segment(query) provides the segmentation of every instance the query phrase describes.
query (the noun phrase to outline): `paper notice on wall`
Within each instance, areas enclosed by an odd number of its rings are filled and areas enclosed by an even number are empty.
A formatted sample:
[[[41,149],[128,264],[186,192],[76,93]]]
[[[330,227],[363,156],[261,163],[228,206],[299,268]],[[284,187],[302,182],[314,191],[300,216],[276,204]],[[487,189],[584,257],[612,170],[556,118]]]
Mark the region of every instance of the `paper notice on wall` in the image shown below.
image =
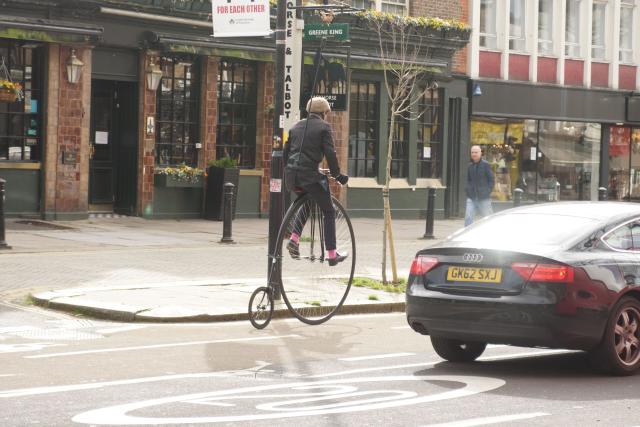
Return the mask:
[[[536,147],[531,147],[530,150],[530,160],[534,160],[535,162],[537,155],[537,151]]]
[[[429,147],[425,146],[424,148],[423,146],[423,159],[430,159],[431,157],[431,147]]]
[[[212,0],[212,13],[213,37],[249,37],[266,36],[271,33],[270,24],[270,6],[268,0]]]
[[[108,143],[108,138],[109,132],[97,131],[95,133],[95,144],[98,145],[107,145]]]
[[[270,192],[274,193],[278,193],[282,192],[282,180],[280,179],[271,179],[270,182]]]

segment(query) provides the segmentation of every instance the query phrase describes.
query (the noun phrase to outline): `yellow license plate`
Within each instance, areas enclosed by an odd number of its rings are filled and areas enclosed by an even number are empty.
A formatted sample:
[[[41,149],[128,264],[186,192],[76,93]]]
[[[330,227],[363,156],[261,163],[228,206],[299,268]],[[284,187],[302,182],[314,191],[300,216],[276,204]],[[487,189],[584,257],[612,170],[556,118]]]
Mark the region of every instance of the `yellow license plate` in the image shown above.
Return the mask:
[[[447,279],[449,281],[482,282],[491,283],[497,283],[501,282],[502,270],[499,268],[478,268],[451,266],[448,268]]]

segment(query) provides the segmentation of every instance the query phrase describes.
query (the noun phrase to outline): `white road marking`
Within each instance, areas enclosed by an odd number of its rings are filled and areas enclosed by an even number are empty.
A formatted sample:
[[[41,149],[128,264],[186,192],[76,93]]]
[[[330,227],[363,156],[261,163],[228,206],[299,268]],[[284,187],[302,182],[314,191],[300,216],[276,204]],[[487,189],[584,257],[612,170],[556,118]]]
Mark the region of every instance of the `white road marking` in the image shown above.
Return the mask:
[[[145,325],[127,325],[129,326],[124,326],[111,328],[107,328],[98,330],[96,330],[97,333],[104,334],[109,334],[134,330],[146,328],[149,326]]]
[[[113,348],[70,352],[45,354],[41,355],[25,356],[25,358],[31,358],[35,359],[40,358],[63,357],[70,356],[103,353],[117,352],[165,348],[198,345],[214,344],[236,342],[242,342],[259,341],[279,339],[290,338],[302,338],[298,335],[292,334],[291,335],[260,337],[241,338],[205,341],[199,341],[165,344],[159,344],[144,346],[140,346]]]
[[[67,344],[42,343],[22,343],[18,344],[0,344],[0,353],[5,353],[28,352],[39,351],[46,348],[50,347],[59,346],[64,346]]]
[[[520,353],[508,354],[504,355],[492,356],[481,357],[476,360],[481,361],[488,361],[508,359],[519,358],[533,357],[540,356],[544,356],[558,354],[578,353],[578,351],[570,350],[547,350],[545,351],[536,351]]]
[[[491,417],[478,418],[439,424],[431,424],[426,427],[469,427],[508,422],[529,419],[538,417],[552,415],[548,413],[538,412],[534,413],[530,413],[511,415]]]
[[[175,379],[194,378],[221,377],[229,376],[227,374],[216,372],[218,373],[210,373],[188,374],[161,376],[102,382],[56,386],[29,388],[0,391],[0,398],[9,398],[38,395],[58,393],[83,390],[99,389],[104,387],[148,383],[175,380]]]
[[[135,425],[190,424],[249,421],[274,419],[367,411],[411,405],[464,397],[496,389],[504,385],[505,381],[497,378],[464,376],[409,376],[404,376],[340,379],[310,383],[304,382],[242,388],[169,397],[125,404],[88,411],[74,416],[71,421],[84,424]],[[130,412],[165,405],[175,406],[181,403],[208,401],[233,400],[239,399],[256,399],[261,403],[254,408],[260,412],[243,415],[219,416],[174,417],[159,418],[127,415]],[[415,382],[450,381],[466,384],[464,387],[431,395],[419,395],[415,392],[389,389],[359,391],[357,384],[400,382]],[[294,400],[269,402],[269,398],[290,398]],[[300,404],[308,406],[294,407]]]
[[[7,377],[16,376],[16,374],[0,374],[0,377]]]
[[[416,353],[392,353],[388,354],[383,354],[357,357],[341,358],[337,360],[344,361],[359,361],[379,359],[388,358],[401,357],[412,356]]]
[[[507,345],[501,344],[488,344],[486,348],[499,348],[508,347]]]
[[[0,328],[0,334],[13,333],[17,332],[30,331],[37,330],[38,328],[31,326],[16,326],[12,327],[8,327]]]

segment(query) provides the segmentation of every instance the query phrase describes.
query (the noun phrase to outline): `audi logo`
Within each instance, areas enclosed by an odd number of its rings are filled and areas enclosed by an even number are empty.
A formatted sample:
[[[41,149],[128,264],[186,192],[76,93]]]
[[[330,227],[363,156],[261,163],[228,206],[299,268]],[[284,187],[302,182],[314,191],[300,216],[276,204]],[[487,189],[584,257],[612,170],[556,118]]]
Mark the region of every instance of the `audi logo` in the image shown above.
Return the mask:
[[[482,262],[483,258],[483,255],[479,253],[465,253],[463,256],[463,260],[466,262],[471,262],[478,263]]]

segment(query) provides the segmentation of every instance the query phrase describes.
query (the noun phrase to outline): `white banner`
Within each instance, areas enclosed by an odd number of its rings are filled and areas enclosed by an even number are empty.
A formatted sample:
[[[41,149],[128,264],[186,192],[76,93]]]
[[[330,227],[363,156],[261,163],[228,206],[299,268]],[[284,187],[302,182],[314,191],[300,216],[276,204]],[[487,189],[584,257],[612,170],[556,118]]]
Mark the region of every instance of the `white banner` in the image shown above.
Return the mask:
[[[212,10],[213,32],[213,37],[247,37],[266,36],[271,33],[270,26],[270,15],[269,0],[212,0]]]

